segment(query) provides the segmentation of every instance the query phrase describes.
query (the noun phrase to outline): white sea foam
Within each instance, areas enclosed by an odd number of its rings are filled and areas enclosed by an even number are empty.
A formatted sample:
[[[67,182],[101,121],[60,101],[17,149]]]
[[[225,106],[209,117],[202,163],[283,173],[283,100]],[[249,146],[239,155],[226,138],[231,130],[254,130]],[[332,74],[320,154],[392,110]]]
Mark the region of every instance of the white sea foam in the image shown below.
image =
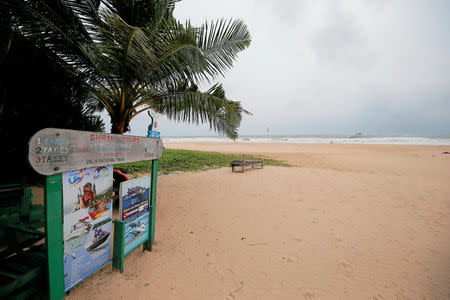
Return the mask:
[[[265,136],[240,136],[235,142],[249,142],[272,143],[319,143],[354,144],[384,144],[407,145],[450,145],[450,137],[446,136],[433,137],[417,136],[363,136],[357,137],[335,136],[276,136],[267,135]],[[218,136],[187,137],[162,137],[163,142],[234,142],[226,137]]]

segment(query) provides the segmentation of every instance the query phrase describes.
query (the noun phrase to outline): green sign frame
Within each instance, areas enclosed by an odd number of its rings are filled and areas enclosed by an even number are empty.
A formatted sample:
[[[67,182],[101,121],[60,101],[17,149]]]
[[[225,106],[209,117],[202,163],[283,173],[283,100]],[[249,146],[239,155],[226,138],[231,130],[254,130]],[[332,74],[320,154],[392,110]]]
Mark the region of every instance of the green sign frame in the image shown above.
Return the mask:
[[[62,172],[82,168],[103,165],[104,161],[95,161],[98,155],[97,144],[93,144],[93,139],[101,139],[103,148],[111,143],[115,148],[119,144],[130,144],[129,149],[120,149],[124,159],[118,160],[116,154],[107,152],[115,159],[107,162],[127,162],[145,160],[152,160],[150,201],[149,220],[150,229],[149,237],[143,244],[143,249],[150,252],[154,244],[158,159],[162,154],[163,144],[160,138],[129,137],[125,136],[69,130],[49,128],[37,132],[29,141],[29,160],[31,165],[38,173],[46,175],[44,184],[45,244],[47,251],[48,288],[48,299],[57,300],[65,298],[64,269],[63,218],[63,203]],[[67,159],[62,160],[48,159],[48,167],[36,166],[36,149],[44,140],[48,145],[51,137],[54,145],[56,136],[59,144],[65,136],[65,143],[75,145],[80,141],[87,144],[79,154],[76,148],[68,148],[66,155]],[[123,272],[124,258],[124,222],[115,219],[114,224],[113,267]],[[91,161],[87,160],[85,151],[95,155]],[[53,155],[59,154],[52,147]],[[76,159],[79,155],[83,155],[82,159]],[[62,147],[58,144],[60,152]]]

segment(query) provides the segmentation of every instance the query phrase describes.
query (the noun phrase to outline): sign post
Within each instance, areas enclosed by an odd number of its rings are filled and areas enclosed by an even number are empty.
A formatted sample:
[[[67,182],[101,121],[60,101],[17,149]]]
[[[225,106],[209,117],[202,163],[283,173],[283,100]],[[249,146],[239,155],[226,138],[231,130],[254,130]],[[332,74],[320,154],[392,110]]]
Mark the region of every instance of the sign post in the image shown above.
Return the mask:
[[[49,281],[48,291],[50,299],[62,299],[65,293],[64,284],[64,272],[63,257],[64,253],[63,248],[63,230],[62,223],[63,219],[62,212],[62,178],[61,174],[56,174],[47,177],[45,182],[44,201],[45,225],[45,241],[47,252],[48,277]]]
[[[150,218],[150,237],[148,241],[144,244],[144,249],[150,251],[151,251],[154,243],[155,229],[156,204],[156,197],[157,181],[158,161],[157,159],[152,161],[151,183],[151,204],[150,209],[151,207]]]
[[[154,216],[156,199],[156,184],[157,160],[162,154],[163,144],[160,138],[152,138],[70,130],[62,129],[48,128],[39,131],[30,139],[28,159],[33,169],[37,172],[46,176],[44,195],[45,225],[49,292],[49,299],[62,299],[69,288],[65,287],[64,250],[64,226],[63,177],[61,173],[90,168],[103,169],[105,165],[146,160],[152,160],[151,205],[149,209],[149,222],[151,226],[148,239],[144,244],[144,249],[151,250],[154,238]],[[74,210],[86,209],[90,215],[79,220],[74,226],[74,230],[83,229],[91,234],[95,230],[95,237],[91,245],[87,245],[87,250],[95,250],[93,245],[99,244],[106,235],[106,218],[102,223],[100,219],[105,201],[94,199],[93,203],[83,207],[78,207]],[[125,229],[121,222],[115,222],[115,230]],[[123,251],[120,245],[114,245],[114,251],[118,248]],[[89,222],[89,218],[96,219],[99,218],[96,222]],[[72,255],[74,260],[80,259],[78,255]],[[79,180],[74,175],[72,183]],[[98,266],[103,266],[104,259]],[[96,232],[94,226],[99,227]]]
[[[113,258],[112,262],[114,268],[119,269],[121,273],[122,273],[124,269],[125,247],[125,238],[124,240],[125,232],[125,222],[121,220],[114,220],[114,239],[113,254]]]

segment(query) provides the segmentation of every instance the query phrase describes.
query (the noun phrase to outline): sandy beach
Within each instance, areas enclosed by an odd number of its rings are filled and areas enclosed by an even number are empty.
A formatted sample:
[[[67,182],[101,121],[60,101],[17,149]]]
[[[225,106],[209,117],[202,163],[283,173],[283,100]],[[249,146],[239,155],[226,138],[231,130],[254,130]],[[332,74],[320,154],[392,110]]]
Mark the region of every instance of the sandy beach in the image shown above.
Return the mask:
[[[158,177],[158,186],[155,245],[152,252],[136,251],[126,258],[124,274],[107,266],[73,289],[67,299],[255,299],[450,299],[450,156],[441,152],[450,151],[449,146],[435,146],[237,143],[166,143],[165,148],[189,149],[231,153],[259,154],[289,163],[296,167],[266,167],[233,174],[229,167],[201,172],[179,173]]]

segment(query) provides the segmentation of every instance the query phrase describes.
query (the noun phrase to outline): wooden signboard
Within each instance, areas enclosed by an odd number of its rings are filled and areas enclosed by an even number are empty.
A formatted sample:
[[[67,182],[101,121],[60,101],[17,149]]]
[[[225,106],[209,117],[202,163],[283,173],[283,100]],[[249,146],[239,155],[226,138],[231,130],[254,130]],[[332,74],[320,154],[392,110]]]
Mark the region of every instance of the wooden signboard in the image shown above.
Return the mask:
[[[163,145],[161,138],[152,138],[112,134],[80,131],[62,129],[49,128],[38,131],[29,141],[29,161],[34,170],[39,173],[45,175],[50,175],[84,168],[95,167],[113,164],[157,159],[162,155]]]

